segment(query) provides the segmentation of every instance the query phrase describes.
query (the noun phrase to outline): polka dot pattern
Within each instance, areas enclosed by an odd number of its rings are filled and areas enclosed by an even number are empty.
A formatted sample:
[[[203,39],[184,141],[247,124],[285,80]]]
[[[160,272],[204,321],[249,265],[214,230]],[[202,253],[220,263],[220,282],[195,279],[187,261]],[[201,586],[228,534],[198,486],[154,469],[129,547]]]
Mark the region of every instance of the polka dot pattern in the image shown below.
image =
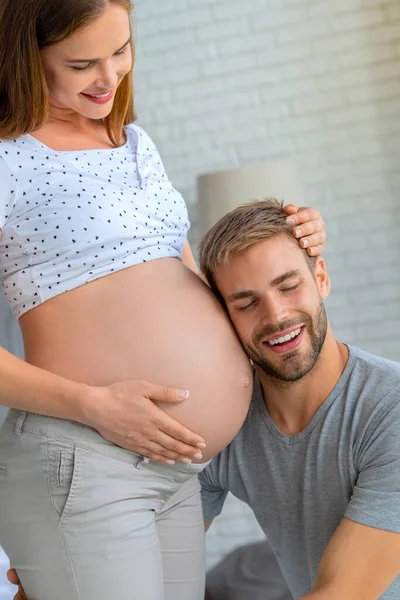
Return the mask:
[[[126,127],[127,142],[119,148],[81,151],[54,151],[28,135],[9,141],[0,141],[0,226],[3,232],[0,241],[0,278],[10,305],[17,317],[53,297],[101,277],[136,264],[164,257],[181,257],[189,226],[187,211],[183,198],[173,187],[168,178],[156,147],[144,130],[133,124]]]

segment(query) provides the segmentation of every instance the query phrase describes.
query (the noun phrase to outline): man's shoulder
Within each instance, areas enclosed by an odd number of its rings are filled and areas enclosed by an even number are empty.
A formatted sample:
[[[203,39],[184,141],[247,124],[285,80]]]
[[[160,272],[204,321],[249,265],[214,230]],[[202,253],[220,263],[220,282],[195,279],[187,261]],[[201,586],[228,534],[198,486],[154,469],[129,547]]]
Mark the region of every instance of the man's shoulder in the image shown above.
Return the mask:
[[[346,403],[353,403],[357,405],[359,411],[364,413],[364,417],[385,413],[392,410],[395,419],[400,419],[400,363],[370,353],[355,347],[349,347],[350,353],[351,369],[346,388]]]
[[[378,371],[383,371],[392,370],[396,372],[398,377],[400,378],[400,361],[391,360],[375,354],[369,352],[357,347],[353,346],[348,346],[351,353],[360,364],[364,364],[370,367],[374,368]]]
[[[370,353],[358,348],[349,346],[350,354],[350,360],[353,360],[353,367],[351,373],[351,379],[359,379],[360,383],[366,385],[379,384],[379,388],[375,391],[381,395],[386,389],[389,391],[400,387],[400,362],[384,358]]]

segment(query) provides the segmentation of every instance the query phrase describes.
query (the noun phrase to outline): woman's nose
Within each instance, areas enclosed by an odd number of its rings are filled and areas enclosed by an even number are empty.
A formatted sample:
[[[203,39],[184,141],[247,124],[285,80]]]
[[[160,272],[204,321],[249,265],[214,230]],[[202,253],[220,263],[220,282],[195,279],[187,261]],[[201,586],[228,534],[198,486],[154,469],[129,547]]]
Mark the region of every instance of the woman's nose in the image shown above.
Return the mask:
[[[108,89],[116,89],[119,79],[118,74],[115,68],[111,65],[105,65],[101,67],[101,71],[97,80],[98,84],[100,84],[104,87]]]

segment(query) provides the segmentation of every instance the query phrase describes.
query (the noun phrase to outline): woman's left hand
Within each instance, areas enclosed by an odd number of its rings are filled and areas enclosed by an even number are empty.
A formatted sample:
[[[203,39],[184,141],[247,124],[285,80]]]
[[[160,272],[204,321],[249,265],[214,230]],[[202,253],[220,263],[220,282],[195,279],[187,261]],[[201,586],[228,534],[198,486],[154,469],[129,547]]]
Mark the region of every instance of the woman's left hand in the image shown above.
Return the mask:
[[[283,209],[288,216],[287,221],[291,226],[293,236],[298,240],[301,247],[305,249],[310,256],[318,256],[324,251],[326,237],[325,224],[320,213],[317,209],[308,207],[302,207],[298,208],[292,204],[288,204]]]

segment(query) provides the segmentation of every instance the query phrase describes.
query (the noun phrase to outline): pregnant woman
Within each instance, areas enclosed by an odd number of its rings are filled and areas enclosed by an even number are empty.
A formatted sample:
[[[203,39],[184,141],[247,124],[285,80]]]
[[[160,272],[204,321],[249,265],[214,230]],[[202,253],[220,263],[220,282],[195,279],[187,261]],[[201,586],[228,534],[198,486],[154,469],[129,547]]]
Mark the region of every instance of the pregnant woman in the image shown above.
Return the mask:
[[[198,274],[186,237],[189,225],[184,201],[168,180],[157,150],[148,135],[134,123],[132,84],[133,49],[129,16],[131,0],[2,0],[0,11],[0,278],[23,335],[25,362],[0,349],[0,402],[11,409],[0,433],[0,541],[31,600],[202,600],[204,582],[204,542],[197,472],[235,436],[246,415],[251,395],[250,366],[222,309]],[[308,236],[303,239],[317,255],[325,236],[318,212],[305,211],[292,215]]]

